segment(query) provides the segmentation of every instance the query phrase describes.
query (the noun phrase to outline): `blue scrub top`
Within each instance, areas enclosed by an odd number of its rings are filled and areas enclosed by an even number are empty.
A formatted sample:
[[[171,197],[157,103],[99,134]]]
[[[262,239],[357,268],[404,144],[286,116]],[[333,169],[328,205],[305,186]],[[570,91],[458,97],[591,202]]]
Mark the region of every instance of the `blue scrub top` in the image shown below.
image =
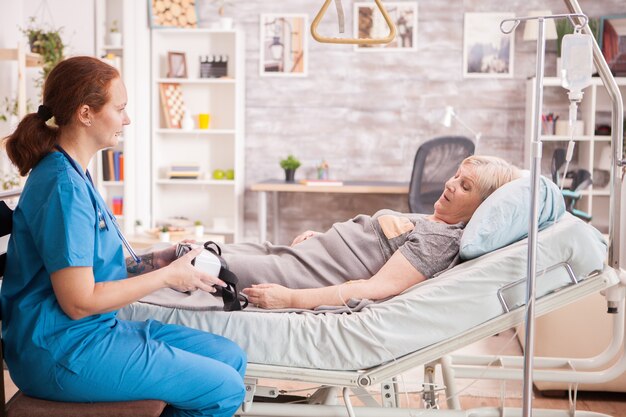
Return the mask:
[[[2,312],[2,330],[5,343],[5,358],[12,372],[24,372],[33,376],[43,366],[55,366],[59,364],[75,372],[80,372],[87,355],[81,355],[86,345],[99,341],[116,322],[116,311],[73,320],[64,313],[57,301],[49,274],[67,267],[92,267],[96,283],[127,278],[122,245],[102,198],[82,172],[75,169],[61,152],[51,152],[32,169],[13,215],[13,232],[10,238],[7,255],[7,263],[0,296]]]

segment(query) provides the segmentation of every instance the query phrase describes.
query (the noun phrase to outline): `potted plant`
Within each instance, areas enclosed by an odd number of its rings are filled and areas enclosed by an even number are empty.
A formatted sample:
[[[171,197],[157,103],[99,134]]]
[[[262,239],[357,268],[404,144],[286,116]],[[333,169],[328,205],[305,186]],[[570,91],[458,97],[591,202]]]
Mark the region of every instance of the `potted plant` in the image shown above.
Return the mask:
[[[297,168],[301,165],[300,161],[291,154],[284,159],[280,160],[280,165],[285,171],[285,182],[295,182],[295,172]]]
[[[232,17],[225,16],[225,10],[227,6],[233,5],[233,0],[213,0],[217,8],[220,24],[221,29],[228,30],[232,29],[233,21]]]
[[[194,233],[196,238],[201,239],[203,238],[204,234],[204,227],[202,221],[198,220],[197,219],[194,223]]]
[[[43,61],[41,78],[36,80],[35,83],[38,88],[42,87],[43,83],[54,66],[63,59],[63,55],[65,46],[61,38],[61,34],[62,28],[54,29],[48,29],[36,26],[34,17],[29,18],[29,26],[21,31],[28,37],[31,52],[41,55]]]
[[[139,219],[138,218],[135,222],[134,227],[135,234],[138,235],[142,234],[144,232],[144,228],[141,220]]]
[[[170,241],[170,237],[169,228],[168,226],[162,226],[159,232],[159,241],[162,242],[168,242]]]
[[[111,46],[118,47],[122,45],[122,35],[119,29],[118,22],[115,18],[114,20],[112,20],[108,35],[108,44]]]

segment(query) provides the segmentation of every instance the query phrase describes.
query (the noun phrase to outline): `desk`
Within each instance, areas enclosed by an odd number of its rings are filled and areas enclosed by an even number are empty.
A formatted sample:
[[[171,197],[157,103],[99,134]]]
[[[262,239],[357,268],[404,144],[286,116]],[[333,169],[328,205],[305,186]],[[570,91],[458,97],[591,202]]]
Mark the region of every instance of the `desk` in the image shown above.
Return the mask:
[[[278,194],[280,192],[328,193],[347,194],[408,194],[409,187],[409,183],[405,182],[373,181],[343,181],[343,185],[306,185],[298,183],[288,183],[283,180],[270,179],[257,183],[251,185],[251,190],[259,192],[258,209],[258,221],[260,242],[267,241],[267,193],[272,192],[272,211],[274,220],[273,229],[273,237],[275,242],[278,242],[279,225]]]

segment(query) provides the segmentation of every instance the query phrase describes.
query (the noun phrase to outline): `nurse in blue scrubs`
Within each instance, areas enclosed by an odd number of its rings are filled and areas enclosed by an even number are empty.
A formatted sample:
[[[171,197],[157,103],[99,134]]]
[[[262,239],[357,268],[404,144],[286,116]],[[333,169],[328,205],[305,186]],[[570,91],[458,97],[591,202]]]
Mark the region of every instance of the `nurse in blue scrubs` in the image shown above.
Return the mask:
[[[26,395],[51,400],[89,402],[158,399],[168,402],[165,416],[232,416],[243,400],[246,356],[238,346],[223,337],[184,327],[156,322],[127,322],[115,318],[118,309],[160,288],[169,287],[180,291],[199,290],[215,292],[215,285],[224,286],[222,281],[194,268],[190,263],[200,250],[176,260],[173,248],[124,261],[121,233],[101,196],[94,187],[86,167],[97,151],[117,145],[124,126],[130,123],[125,110],[127,99],[126,90],[117,70],[97,59],[89,57],[74,57],[59,63],[48,76],[38,112],[26,116],[6,142],[7,153],[22,175],[29,175],[14,215],[6,269],[1,292],[2,321],[6,360],[12,380]]]

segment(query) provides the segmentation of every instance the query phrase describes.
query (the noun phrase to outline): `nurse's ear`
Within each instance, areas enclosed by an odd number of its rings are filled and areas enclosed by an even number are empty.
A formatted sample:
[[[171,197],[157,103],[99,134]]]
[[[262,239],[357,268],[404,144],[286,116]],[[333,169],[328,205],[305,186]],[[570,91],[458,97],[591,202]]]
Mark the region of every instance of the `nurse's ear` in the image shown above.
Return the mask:
[[[91,118],[92,111],[88,105],[82,105],[78,110],[78,119],[80,123],[87,127],[90,127],[92,123]]]

